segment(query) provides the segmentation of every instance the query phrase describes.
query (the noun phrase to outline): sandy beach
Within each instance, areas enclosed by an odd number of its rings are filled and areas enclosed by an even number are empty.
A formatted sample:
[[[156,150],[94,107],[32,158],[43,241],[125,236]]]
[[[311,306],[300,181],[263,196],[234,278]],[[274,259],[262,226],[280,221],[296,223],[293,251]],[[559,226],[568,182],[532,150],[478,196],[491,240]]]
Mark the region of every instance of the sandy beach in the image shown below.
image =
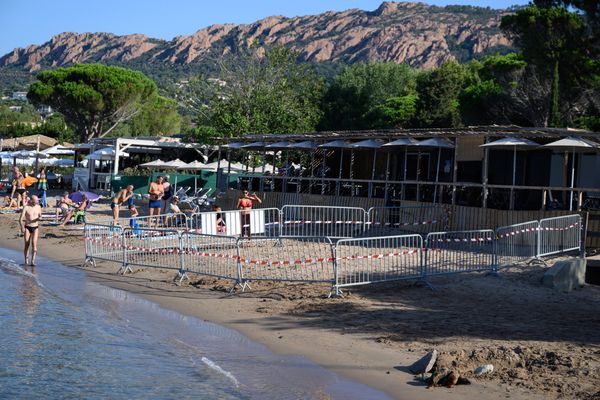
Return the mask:
[[[432,279],[433,290],[406,282],[349,289],[343,298],[327,298],[330,289],[325,285],[253,283],[250,291],[228,294],[229,282],[191,275],[191,280],[179,286],[174,283],[176,273],[168,270],[134,268],[134,274],[117,275],[118,265],[100,262],[97,267],[86,269],[91,279],[102,284],[129,291],[176,311],[230,327],[282,354],[300,354],[335,372],[383,391],[398,399],[600,399],[600,288],[592,285],[565,295],[543,287],[540,282],[545,266],[515,266],[501,271],[498,277],[475,273]],[[83,225],[70,225],[62,229],[45,222],[41,228],[40,255],[79,269],[84,259]],[[410,373],[406,367],[433,349],[440,351],[438,365],[457,369],[473,383],[455,387],[426,389],[425,384]],[[0,215],[4,229],[0,233],[0,246],[16,249],[22,248],[22,237],[18,236],[17,214]],[[476,379],[471,371],[483,364],[494,364],[494,373]],[[100,204],[88,218],[90,222],[106,218],[108,207]]]

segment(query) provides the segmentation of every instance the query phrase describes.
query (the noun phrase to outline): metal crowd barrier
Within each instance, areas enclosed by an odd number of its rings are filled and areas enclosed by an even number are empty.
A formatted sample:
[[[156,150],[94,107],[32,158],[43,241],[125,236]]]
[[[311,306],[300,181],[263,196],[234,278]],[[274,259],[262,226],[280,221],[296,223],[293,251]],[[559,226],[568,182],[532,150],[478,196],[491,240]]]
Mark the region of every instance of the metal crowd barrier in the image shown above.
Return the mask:
[[[182,266],[183,272],[209,276],[240,281],[240,274],[238,260],[239,256],[238,245],[238,238],[230,236],[201,234],[194,232],[184,232],[181,234]]]
[[[85,260],[84,265],[89,264],[96,266],[96,260],[102,260],[120,263],[123,263],[123,231],[121,227],[115,227],[108,225],[90,223],[86,223],[84,227],[85,253]]]
[[[543,219],[539,221],[539,231],[537,256],[540,257],[567,253],[572,251],[579,250],[581,245],[582,219],[580,215],[572,215]]]
[[[487,269],[492,270],[495,268],[494,259],[494,232],[491,230],[473,230],[469,231],[437,232],[428,234],[426,240],[424,271],[424,277],[436,275],[449,274],[464,272],[478,271]]]
[[[117,221],[119,226],[125,228],[129,227],[134,228],[134,224],[141,228],[175,228],[184,229],[188,227],[188,221],[189,217],[184,213],[168,213],[157,215],[151,216],[125,217],[120,217]],[[114,219],[110,218],[98,222],[100,223],[110,225],[114,223]],[[120,215],[124,212],[129,214],[129,211],[123,211]]]
[[[339,293],[341,287],[367,284],[377,282],[392,281],[406,279],[420,279],[422,275],[422,256],[423,240],[419,234],[383,237],[342,239],[337,242],[335,248],[335,292]]]
[[[499,266],[511,265],[516,263],[528,261],[537,258],[537,251],[539,227],[539,221],[531,221],[503,227],[496,229],[496,264]]]
[[[194,214],[182,226],[170,227],[169,220],[180,216],[172,214],[159,217],[159,228],[147,228],[144,223],[132,228],[108,224],[86,223],[84,228],[86,264],[95,265],[97,259],[119,263],[121,272],[125,273],[135,266],[177,270],[182,278],[186,272],[233,280],[244,287],[251,280],[328,282],[338,294],[342,287],[405,279],[427,280],[429,276],[486,270],[495,271],[500,266],[546,256],[564,254],[580,249],[582,233],[582,220],[579,214],[527,222],[499,228],[495,231],[482,230],[427,233],[425,242],[420,234],[343,238],[350,235],[377,233],[377,224],[369,223],[365,233],[364,216],[369,217],[368,222],[389,223],[419,219],[426,214],[401,208],[387,210],[370,208],[368,215],[359,208],[294,206],[285,206],[280,213],[278,209],[256,209],[243,221],[240,211],[222,212],[228,229],[218,231],[215,212]],[[242,234],[244,222],[249,222],[250,236]],[[340,238],[335,244],[328,236]],[[412,217],[402,216],[407,211]]]
[[[239,245],[239,258],[242,281],[259,280],[316,282],[334,282],[334,270],[332,242],[328,237],[287,237],[289,238],[269,239],[254,238],[250,240],[240,240]]]
[[[178,230],[160,229],[138,228],[135,229],[127,228],[123,231],[123,243],[124,259],[122,268],[124,272],[131,271],[130,266],[136,266],[166,269],[183,270],[180,254],[180,234]]]
[[[366,213],[364,209],[355,207],[331,207],[296,205],[284,205],[281,210],[281,236],[294,237],[317,237],[350,238],[362,234],[365,228],[365,217]]]
[[[405,207],[373,207],[368,210],[367,214],[365,236],[381,236],[413,233],[426,234],[432,231],[439,231],[446,228],[447,216],[444,208],[440,207],[432,206],[421,207],[417,206],[409,206]]]

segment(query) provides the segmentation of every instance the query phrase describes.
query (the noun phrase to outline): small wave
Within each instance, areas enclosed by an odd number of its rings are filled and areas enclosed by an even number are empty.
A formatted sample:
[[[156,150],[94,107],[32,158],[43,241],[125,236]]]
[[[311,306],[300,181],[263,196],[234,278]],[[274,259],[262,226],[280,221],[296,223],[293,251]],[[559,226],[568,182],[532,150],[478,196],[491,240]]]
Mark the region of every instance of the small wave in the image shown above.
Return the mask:
[[[23,269],[13,260],[2,258],[0,256],[0,269],[12,274],[24,276],[30,278],[34,280],[38,286],[43,287],[43,286],[39,281],[37,275]]]
[[[233,374],[223,369],[218,365],[211,360],[206,357],[203,356],[201,359],[202,362],[212,369],[222,374],[228,378],[234,383],[236,387],[239,387],[239,383],[238,381]]]

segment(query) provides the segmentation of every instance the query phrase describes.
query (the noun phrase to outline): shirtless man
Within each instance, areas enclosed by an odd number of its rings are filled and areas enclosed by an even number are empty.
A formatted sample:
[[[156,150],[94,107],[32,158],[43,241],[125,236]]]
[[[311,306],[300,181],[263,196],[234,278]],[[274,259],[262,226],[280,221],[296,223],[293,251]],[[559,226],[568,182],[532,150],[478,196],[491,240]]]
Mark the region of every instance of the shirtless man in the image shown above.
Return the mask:
[[[127,202],[130,211],[135,208],[133,201],[133,197],[134,193],[133,194],[134,186],[130,185],[125,188],[120,190],[113,198],[110,206],[113,213],[114,224],[118,226],[119,212],[119,208],[123,203]]]
[[[37,247],[37,242],[39,235],[39,222],[42,216],[42,210],[40,206],[38,197],[34,195],[31,197],[31,201],[26,205],[24,207],[19,220],[21,231],[24,235],[24,253],[25,265],[29,265],[36,266]],[[32,248],[31,264],[28,264],[28,256],[30,245]]]
[[[55,213],[56,220],[57,224],[60,216],[66,216],[70,210],[70,209],[73,205],[73,201],[69,198],[69,194],[68,192],[64,192],[62,196],[57,200],[56,204]]]
[[[149,197],[149,227],[152,228],[153,224],[153,219],[152,217],[156,211],[157,218],[156,221],[156,225],[158,228],[158,217],[161,211],[161,199],[164,195],[163,176],[158,176],[155,182],[150,183],[149,190],[148,189]]]

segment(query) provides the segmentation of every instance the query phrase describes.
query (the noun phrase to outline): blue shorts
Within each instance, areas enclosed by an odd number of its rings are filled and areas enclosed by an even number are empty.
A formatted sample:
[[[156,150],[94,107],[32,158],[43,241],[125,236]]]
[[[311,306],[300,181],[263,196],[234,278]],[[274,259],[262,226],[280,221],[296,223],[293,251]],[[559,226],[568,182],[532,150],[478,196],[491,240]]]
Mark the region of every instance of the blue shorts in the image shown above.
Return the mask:
[[[134,198],[132,197],[130,197],[127,201],[127,205],[129,209],[133,208],[135,206],[134,202]]]
[[[157,208],[161,208],[161,200],[150,200],[149,203],[149,208],[153,209]]]

